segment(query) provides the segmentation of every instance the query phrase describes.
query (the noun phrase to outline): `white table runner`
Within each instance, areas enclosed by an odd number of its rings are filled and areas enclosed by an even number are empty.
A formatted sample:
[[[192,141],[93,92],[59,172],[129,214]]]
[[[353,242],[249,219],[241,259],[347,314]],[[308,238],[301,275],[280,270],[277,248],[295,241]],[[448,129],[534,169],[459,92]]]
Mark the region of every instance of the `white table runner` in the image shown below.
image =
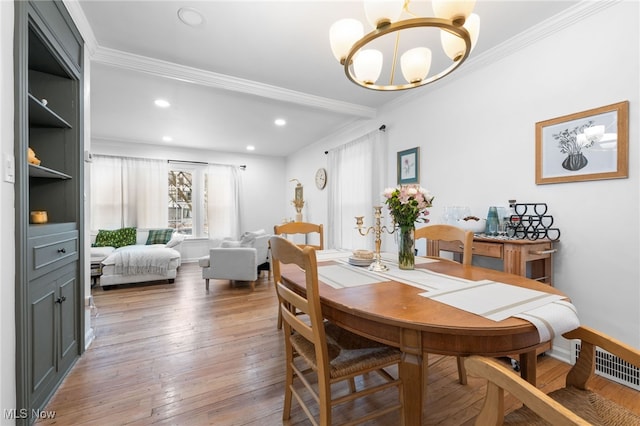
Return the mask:
[[[551,340],[556,336],[577,328],[580,324],[575,307],[562,296],[486,280],[478,282],[465,288],[437,291],[422,293],[420,295],[484,317],[496,321],[500,321],[512,316],[529,321],[537,328],[541,343]]]
[[[562,296],[487,280],[483,280],[468,286],[424,293],[420,295],[484,317],[496,321],[500,321],[512,316],[547,304],[563,298]]]
[[[574,329],[580,325],[576,308],[562,296],[492,281],[484,280],[475,282],[434,272],[426,269],[402,270],[397,267],[397,255],[393,253],[382,253],[381,258],[389,269],[383,272],[373,272],[366,268],[349,265],[347,260],[353,253],[348,250],[325,250],[316,252],[318,262],[333,260],[340,263],[334,265],[318,266],[318,274],[321,281],[337,289],[373,284],[388,281],[401,282],[427,291],[420,295],[498,322],[512,316],[529,321],[537,328],[541,342],[548,341],[561,334]],[[439,260],[416,257],[416,264],[435,262]]]
[[[394,265],[386,265],[390,267],[388,271],[376,273],[388,279],[396,281],[422,289],[430,291],[465,288],[475,282],[431,271],[425,269],[403,270]]]
[[[321,281],[335,288],[345,288],[371,284],[387,281],[397,281],[425,290],[434,290],[458,288],[468,285],[471,281],[438,273],[424,269],[402,270],[397,266],[397,254],[391,253],[382,253],[381,258],[389,269],[384,272],[369,271],[367,267],[359,267],[348,264],[348,258],[353,254],[349,251],[339,250],[323,250],[315,253],[321,255],[322,262],[332,260],[340,263],[336,265],[318,266],[318,274]],[[416,257],[416,264],[439,262],[435,259]]]
[[[338,289],[365,285],[382,282],[388,280],[379,276],[375,273],[369,271],[365,268],[360,268],[351,266],[345,263],[342,263],[334,265],[318,266],[318,272],[319,280],[326,284]]]
[[[531,322],[538,330],[541,342],[548,341],[568,331],[574,330],[579,327],[580,323],[575,306],[571,303],[565,300],[558,300],[551,303],[529,311],[514,315],[516,317]]]

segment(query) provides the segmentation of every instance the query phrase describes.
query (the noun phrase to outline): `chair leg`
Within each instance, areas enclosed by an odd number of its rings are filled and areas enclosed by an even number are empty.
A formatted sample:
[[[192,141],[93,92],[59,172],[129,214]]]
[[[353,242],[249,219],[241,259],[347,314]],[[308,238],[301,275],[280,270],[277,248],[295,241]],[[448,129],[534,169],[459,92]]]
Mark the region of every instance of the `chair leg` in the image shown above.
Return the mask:
[[[206,291],[208,294],[209,290],[209,279],[208,278],[206,279],[205,280]]]
[[[459,380],[460,384],[465,385],[467,384],[467,378],[466,369],[464,363],[464,357],[460,356],[457,357],[457,361]]]
[[[283,317],[282,319],[282,314],[279,304],[278,307],[278,311],[277,328],[278,330],[282,329]]]
[[[251,284],[250,282],[252,292],[255,291],[255,285],[256,281],[251,281]]]
[[[283,416],[283,420],[287,420],[290,419],[291,410],[293,393],[292,389],[293,387],[294,372],[293,371],[293,350],[288,342],[285,345],[286,370],[285,373],[285,392],[284,397]]]

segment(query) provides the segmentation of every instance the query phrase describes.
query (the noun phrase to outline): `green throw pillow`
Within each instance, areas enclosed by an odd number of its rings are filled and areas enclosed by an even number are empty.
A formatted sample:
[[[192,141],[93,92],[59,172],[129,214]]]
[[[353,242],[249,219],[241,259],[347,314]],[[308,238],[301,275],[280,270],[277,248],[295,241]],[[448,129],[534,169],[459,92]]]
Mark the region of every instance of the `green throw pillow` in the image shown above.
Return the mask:
[[[136,228],[131,227],[129,228],[123,228],[116,230],[99,230],[94,246],[97,247],[114,247],[116,248],[129,245],[136,245]]]
[[[166,244],[172,239],[173,229],[169,228],[167,229],[155,229],[149,230],[148,237],[145,245],[160,244]]]

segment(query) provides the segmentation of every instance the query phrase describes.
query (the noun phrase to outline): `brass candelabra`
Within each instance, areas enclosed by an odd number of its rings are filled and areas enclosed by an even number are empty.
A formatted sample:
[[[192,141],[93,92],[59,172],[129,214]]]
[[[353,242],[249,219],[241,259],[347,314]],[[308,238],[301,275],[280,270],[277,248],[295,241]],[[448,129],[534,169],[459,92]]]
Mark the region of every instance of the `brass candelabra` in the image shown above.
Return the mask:
[[[375,240],[375,252],[374,256],[375,260],[369,267],[369,270],[378,272],[385,271],[389,269],[386,265],[382,264],[380,251],[381,247],[381,236],[384,231],[392,235],[396,229],[395,225],[390,231],[386,226],[382,226],[381,223],[382,214],[381,212],[382,206],[373,206],[375,220],[374,225],[364,229],[363,226],[363,216],[356,216],[356,226],[361,236],[366,236],[372,231],[374,232]]]

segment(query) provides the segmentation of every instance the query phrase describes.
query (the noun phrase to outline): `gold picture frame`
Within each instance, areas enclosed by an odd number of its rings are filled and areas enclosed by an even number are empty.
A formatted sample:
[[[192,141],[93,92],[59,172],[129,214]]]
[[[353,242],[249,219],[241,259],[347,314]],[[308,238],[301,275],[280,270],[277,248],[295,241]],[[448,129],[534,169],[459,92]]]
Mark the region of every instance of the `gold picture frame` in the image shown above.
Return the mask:
[[[536,123],[535,131],[536,141],[536,184],[543,184],[623,178],[628,178],[628,115],[629,101],[624,101],[609,105],[543,121]]]

